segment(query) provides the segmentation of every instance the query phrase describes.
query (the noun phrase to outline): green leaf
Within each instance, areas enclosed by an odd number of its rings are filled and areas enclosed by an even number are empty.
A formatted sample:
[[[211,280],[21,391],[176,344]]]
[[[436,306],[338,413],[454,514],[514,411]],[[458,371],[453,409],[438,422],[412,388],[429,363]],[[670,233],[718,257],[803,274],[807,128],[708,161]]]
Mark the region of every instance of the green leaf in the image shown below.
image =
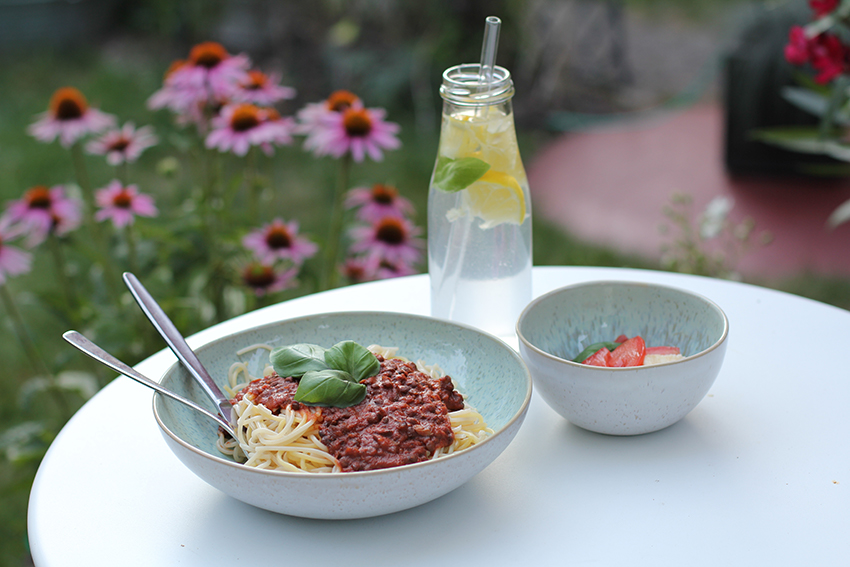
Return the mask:
[[[380,363],[371,351],[351,340],[338,343],[324,353],[324,359],[329,367],[347,372],[352,376],[356,382],[375,375],[380,371]]]
[[[270,361],[276,373],[282,377],[291,377],[298,378],[311,371],[318,371],[328,369],[325,359],[325,349],[319,345],[305,343],[276,348],[270,354]]]
[[[580,363],[585,361],[589,357],[604,347],[612,351],[618,347],[621,343],[611,342],[597,342],[599,343],[594,343],[585,348],[580,354],[573,359],[573,362],[577,362]]]
[[[829,97],[806,88],[796,87],[784,87],[781,91],[782,97],[789,102],[804,111],[821,118],[827,111],[829,107]]]
[[[817,127],[786,127],[782,128],[776,128],[756,130],[752,133],[752,137],[757,140],[786,149],[803,153],[816,154],[824,154],[826,147],[826,141],[821,136]]]
[[[293,400],[311,405],[342,407],[347,407],[358,404],[366,397],[366,386],[357,382],[350,374],[342,370],[331,369],[307,372],[302,377]]]
[[[482,177],[490,168],[489,164],[477,158],[471,157],[452,159],[441,156],[436,162],[434,177],[434,186],[443,191],[453,193],[464,189]]]

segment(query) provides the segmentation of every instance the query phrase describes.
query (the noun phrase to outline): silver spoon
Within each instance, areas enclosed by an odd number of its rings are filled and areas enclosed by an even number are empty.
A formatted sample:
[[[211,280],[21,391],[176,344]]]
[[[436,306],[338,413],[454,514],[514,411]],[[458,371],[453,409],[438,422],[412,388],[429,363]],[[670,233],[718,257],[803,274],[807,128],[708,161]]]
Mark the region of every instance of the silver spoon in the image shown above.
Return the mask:
[[[132,273],[126,271],[123,276],[124,281],[142,310],[183,365],[198,382],[219,409],[221,416],[228,420],[232,418],[232,405],[229,399],[220,389],[176,327],[163,310],[146,289]]]
[[[177,394],[138,372],[128,365],[122,362],[76,331],[70,330],[63,334],[63,338],[72,345],[92,358],[121,374],[128,377],[209,417],[217,422],[231,437],[236,438],[235,432],[228,421],[220,415],[211,412],[192,401]]]

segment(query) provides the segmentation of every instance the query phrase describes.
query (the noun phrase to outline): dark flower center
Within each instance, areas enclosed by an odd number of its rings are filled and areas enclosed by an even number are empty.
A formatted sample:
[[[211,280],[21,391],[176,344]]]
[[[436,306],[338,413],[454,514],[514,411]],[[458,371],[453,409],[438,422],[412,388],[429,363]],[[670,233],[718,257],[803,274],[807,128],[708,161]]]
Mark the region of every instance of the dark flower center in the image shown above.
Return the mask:
[[[253,288],[266,288],[272,285],[275,280],[275,275],[272,267],[256,263],[252,263],[246,267],[243,273],[243,279],[246,284],[247,285]]]
[[[348,108],[344,113],[343,124],[348,135],[352,137],[365,137],[372,131],[372,120],[365,109]]]
[[[359,97],[351,92],[343,90],[339,90],[332,93],[327,99],[326,104],[328,109],[337,112],[342,112],[346,110],[359,100]]]
[[[113,205],[119,208],[130,209],[132,202],[132,195],[125,189],[123,189],[114,195],[113,200]]]
[[[257,106],[245,104],[247,105],[241,105],[235,109],[231,118],[230,123],[232,130],[239,132],[244,132],[256,127],[261,123]]]
[[[285,226],[275,226],[269,230],[266,236],[266,242],[270,248],[275,249],[290,248],[292,244],[292,238],[288,230]]]
[[[57,120],[72,120],[81,118],[87,110],[88,106],[86,99],[78,90],[72,87],[64,87],[57,90],[53,95],[50,102],[50,108],[53,115]]]
[[[52,197],[49,190],[46,186],[35,186],[27,191],[25,195],[25,199],[30,209],[49,209],[52,204]]]
[[[407,234],[404,227],[401,223],[399,219],[388,217],[379,222],[376,232],[376,239],[391,245],[399,245],[405,242]]]
[[[268,82],[268,77],[263,72],[256,70],[249,71],[247,80],[243,87],[248,90],[259,90],[266,86]]]
[[[366,280],[366,272],[363,266],[359,264],[353,263],[348,263],[344,266],[343,270],[345,277],[350,281],[354,283],[360,283]]]
[[[384,204],[388,205],[394,202],[398,193],[396,188],[394,187],[382,184],[375,184],[372,189],[371,196],[373,201],[380,204]]]
[[[124,136],[121,136],[112,143],[109,146],[108,150],[122,152],[127,149],[130,144],[130,139]]]
[[[229,57],[227,52],[222,45],[216,42],[203,42],[193,47],[190,52],[190,60],[194,65],[211,69],[215,67],[220,63]]]

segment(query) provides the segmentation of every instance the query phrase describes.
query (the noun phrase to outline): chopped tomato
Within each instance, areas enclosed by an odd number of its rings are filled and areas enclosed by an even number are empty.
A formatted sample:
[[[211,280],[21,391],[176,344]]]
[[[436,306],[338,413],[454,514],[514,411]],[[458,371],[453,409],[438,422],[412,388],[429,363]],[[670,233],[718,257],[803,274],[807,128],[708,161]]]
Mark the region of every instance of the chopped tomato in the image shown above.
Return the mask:
[[[646,348],[644,340],[639,335],[623,342],[620,346],[613,350],[607,360],[609,367],[618,367],[639,366],[643,365],[646,353]]]
[[[622,343],[629,339],[628,338],[626,335],[622,334],[615,339],[615,342],[620,343]]]
[[[592,355],[584,360],[584,364],[595,366],[608,367],[608,358],[611,352],[608,348],[602,347]]]
[[[652,354],[657,355],[667,355],[680,354],[680,350],[678,347],[668,346],[657,346],[655,347],[646,347],[646,354],[648,355]]]

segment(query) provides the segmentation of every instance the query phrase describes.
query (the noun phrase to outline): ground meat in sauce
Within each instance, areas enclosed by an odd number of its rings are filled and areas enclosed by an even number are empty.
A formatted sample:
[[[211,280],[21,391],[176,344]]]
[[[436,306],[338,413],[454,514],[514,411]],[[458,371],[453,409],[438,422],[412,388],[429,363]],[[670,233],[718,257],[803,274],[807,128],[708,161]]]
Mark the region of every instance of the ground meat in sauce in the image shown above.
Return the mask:
[[[449,446],[454,440],[448,412],[463,409],[463,400],[448,376],[436,380],[417,370],[415,364],[395,359],[385,360],[378,355],[382,367],[378,374],[361,382],[367,385],[367,397],[358,405],[346,408],[320,407],[321,416],[320,435],[330,452],[339,462],[342,470],[346,472],[387,468],[427,460],[437,449]],[[297,388],[297,382],[291,378],[283,378],[272,375],[253,381],[235,397],[234,402],[250,393],[252,402],[263,405],[275,413],[290,404],[296,411],[303,406],[291,400]]]

